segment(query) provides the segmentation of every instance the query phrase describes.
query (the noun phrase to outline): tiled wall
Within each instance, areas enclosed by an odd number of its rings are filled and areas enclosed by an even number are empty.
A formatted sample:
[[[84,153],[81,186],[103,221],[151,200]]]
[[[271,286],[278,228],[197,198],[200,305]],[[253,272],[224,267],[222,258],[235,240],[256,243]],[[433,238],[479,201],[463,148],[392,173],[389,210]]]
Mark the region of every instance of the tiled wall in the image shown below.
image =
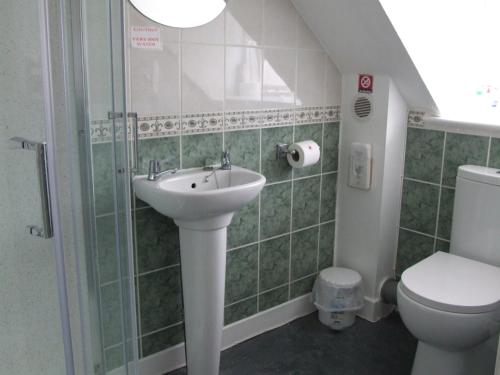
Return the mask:
[[[189,168],[219,161],[222,149],[230,150],[233,164],[259,171],[267,177],[267,183],[258,199],[239,212],[228,229],[225,323],[229,324],[309,292],[317,271],[332,264],[335,224],[335,203],[338,159],[340,76],[335,66],[297,13],[289,0],[232,0],[224,14],[204,27],[183,30],[161,27],[163,50],[129,49],[129,99],[131,108],[139,114],[140,136],[139,157],[141,172],[145,173],[149,159],[164,159],[163,168]],[[148,356],[183,341],[183,317],[180,275],[178,230],[173,221],[157,213],[141,201],[135,201],[133,213],[136,242],[136,272],[141,356]],[[116,259],[114,254],[113,209],[110,197],[112,186],[108,169],[111,151],[109,122],[97,116],[92,123],[94,176],[95,189],[104,340],[108,369],[120,364],[119,321],[114,318],[119,309]],[[288,143],[312,138],[321,145],[322,157],[318,165],[293,171],[285,161],[275,161],[275,143]],[[157,26],[129,8],[129,26],[150,25]]]
[[[458,165],[470,164],[500,168],[500,139],[479,135],[454,133],[443,131],[413,127],[409,127],[407,135],[406,155],[397,263],[397,273],[402,273],[405,269],[437,251],[449,251],[451,224],[452,219],[456,176]]]

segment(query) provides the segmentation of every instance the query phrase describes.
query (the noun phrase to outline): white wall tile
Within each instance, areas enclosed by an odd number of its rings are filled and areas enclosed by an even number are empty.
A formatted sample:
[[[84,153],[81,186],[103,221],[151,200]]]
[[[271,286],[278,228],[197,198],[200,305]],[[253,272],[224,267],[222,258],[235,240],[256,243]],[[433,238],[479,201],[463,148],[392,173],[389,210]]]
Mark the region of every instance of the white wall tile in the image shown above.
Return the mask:
[[[179,44],[175,43],[163,43],[163,50],[130,49],[130,76],[131,80],[130,89],[131,108],[141,116],[152,116],[179,113]]]
[[[339,105],[341,104],[341,89],[342,77],[336,66],[330,58],[326,56],[326,73],[325,104],[326,106]]]
[[[271,46],[287,47],[292,48],[296,47],[296,31],[297,13],[290,0],[265,0],[264,15],[264,45]]]
[[[182,42],[194,43],[215,44],[224,44],[224,26],[225,12],[222,12],[217,18],[204,25],[198,27],[188,28],[181,29],[181,36]]]
[[[182,46],[182,113],[218,112],[223,110],[224,88],[224,46],[193,44],[186,44]]]
[[[225,104],[225,109],[231,111],[261,109],[262,85],[262,53],[260,49],[243,47],[226,47],[225,90],[226,101]]]
[[[322,51],[298,50],[297,77],[297,93],[296,104],[298,107],[311,106],[317,106],[324,105],[325,65],[325,55]]]
[[[296,50],[265,48],[263,54],[264,58],[263,69],[263,108],[280,108],[287,107],[289,108],[294,106],[295,81],[296,65]]]
[[[258,46],[262,44],[263,32],[263,4],[264,0],[232,0],[228,2],[225,18],[226,18],[226,43],[229,44]]]
[[[111,95],[112,91],[111,78],[111,60],[109,36],[109,26],[107,8],[104,3],[97,1],[90,1],[87,8],[87,26],[92,28],[92,33],[89,33],[86,42],[86,47],[89,51],[93,51],[92,58],[88,60],[87,73],[87,77],[89,93],[89,108],[91,120],[102,120],[107,118],[107,112],[111,110],[112,106],[112,102]]]
[[[335,66],[326,56],[320,44],[296,10],[290,0],[230,0],[226,9],[218,18],[204,26],[188,29],[168,28],[149,20],[129,5],[128,9],[127,26],[152,26],[160,28],[164,50],[160,51],[132,49],[129,42],[130,67],[129,100],[132,108],[142,116],[174,116],[179,114],[179,109],[185,114],[197,115],[238,116],[247,111],[252,116],[260,111],[290,111],[295,107],[320,107],[325,105],[334,106],[339,104],[340,90],[340,76]],[[302,112],[313,109],[299,108]]]
[[[146,26],[157,27],[161,29],[161,34],[162,42],[178,42],[180,38],[180,29],[166,26],[162,25],[151,20],[143,15],[133,6],[128,2],[128,31],[133,26]]]
[[[297,44],[298,48],[301,48],[317,50],[321,50],[323,49],[320,43],[316,37],[299,14],[297,17]]]

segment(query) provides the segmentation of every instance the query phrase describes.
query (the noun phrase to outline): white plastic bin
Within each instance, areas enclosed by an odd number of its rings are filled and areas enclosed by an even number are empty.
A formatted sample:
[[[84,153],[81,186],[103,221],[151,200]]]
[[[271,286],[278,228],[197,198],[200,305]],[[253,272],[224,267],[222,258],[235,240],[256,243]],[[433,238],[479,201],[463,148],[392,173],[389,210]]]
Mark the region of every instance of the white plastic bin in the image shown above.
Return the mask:
[[[335,330],[341,330],[350,326],[355,322],[356,313],[363,307],[364,299],[364,295],[362,287],[362,279],[359,273],[350,269],[335,267],[331,267],[321,271],[315,282],[312,295],[314,304],[318,309],[318,315],[320,322]]]

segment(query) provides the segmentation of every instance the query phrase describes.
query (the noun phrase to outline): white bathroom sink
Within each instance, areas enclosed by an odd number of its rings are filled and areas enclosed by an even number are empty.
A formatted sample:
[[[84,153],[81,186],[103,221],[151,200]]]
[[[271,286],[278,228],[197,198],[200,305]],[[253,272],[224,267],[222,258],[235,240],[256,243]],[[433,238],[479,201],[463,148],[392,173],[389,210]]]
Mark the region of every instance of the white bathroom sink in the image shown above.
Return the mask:
[[[234,165],[231,170],[223,170],[207,171],[200,168],[181,170],[174,174],[168,174],[155,181],[149,181],[146,176],[136,177],[133,182],[137,197],[146,202],[159,212],[174,219],[179,224],[189,222],[202,222],[229,214],[228,220],[230,221],[234,212],[242,208],[256,198],[266,182],[266,178],[260,174]]]
[[[227,228],[235,212],[242,208],[256,198],[266,182],[266,178],[261,174],[242,168],[233,166],[230,170],[207,171],[200,168],[182,170],[172,174],[165,174],[154,181],[149,181],[146,175],[134,178],[133,183],[137,197],[146,202],[163,215],[173,218],[179,228],[184,310],[187,353],[196,353],[188,357],[188,366],[191,374],[215,375],[219,373],[220,350],[224,318],[225,271],[227,240]]]

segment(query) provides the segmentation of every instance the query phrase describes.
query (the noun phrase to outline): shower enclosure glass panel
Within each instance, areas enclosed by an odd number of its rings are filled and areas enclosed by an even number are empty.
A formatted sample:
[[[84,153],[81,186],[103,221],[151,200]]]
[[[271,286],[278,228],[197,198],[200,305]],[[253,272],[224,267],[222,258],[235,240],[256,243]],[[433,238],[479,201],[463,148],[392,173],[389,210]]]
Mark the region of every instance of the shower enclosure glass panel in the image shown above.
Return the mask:
[[[62,322],[67,320],[67,314],[60,312],[61,302],[65,303],[63,276],[57,266],[56,255],[56,240],[42,237],[51,233],[45,225],[43,211],[47,212],[40,194],[39,168],[45,160],[40,154],[37,165],[36,151],[23,149],[21,142],[9,142],[12,137],[22,138],[35,142],[43,142],[49,139],[49,134],[53,125],[50,121],[50,99],[47,95],[48,90],[48,35],[44,33],[46,5],[45,1],[18,0],[0,2],[0,89],[0,234],[0,374],[47,375],[72,374],[71,348],[69,344],[69,331],[63,328]],[[40,232],[41,238],[29,233],[28,226],[34,226],[33,233]],[[69,361],[66,369],[65,350]]]
[[[134,119],[126,110],[123,28],[123,0],[80,0],[82,16],[82,44],[84,60],[88,150],[90,155],[89,176],[93,209],[91,213],[92,229],[99,298],[98,302],[101,326],[101,345],[103,349],[104,367],[105,372],[125,374],[134,374],[136,370],[133,365],[138,356],[137,339],[137,328],[135,308],[132,236],[128,143],[130,128]]]

